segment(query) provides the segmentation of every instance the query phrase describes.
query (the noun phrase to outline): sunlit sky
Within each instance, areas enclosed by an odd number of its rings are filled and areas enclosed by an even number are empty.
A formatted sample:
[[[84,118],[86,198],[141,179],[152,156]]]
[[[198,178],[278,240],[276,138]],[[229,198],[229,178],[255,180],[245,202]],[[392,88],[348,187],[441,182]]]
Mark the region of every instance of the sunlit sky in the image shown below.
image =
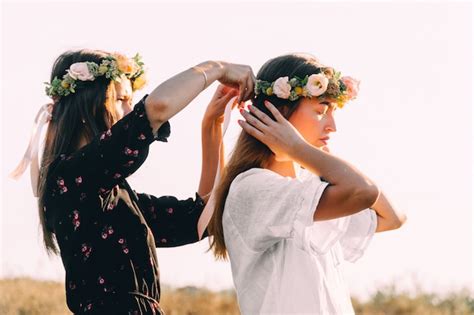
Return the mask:
[[[47,102],[43,82],[48,80],[53,61],[62,52],[69,49],[92,48],[142,55],[148,70],[149,85],[135,95],[136,101],[165,79],[202,61],[221,60],[252,65],[255,73],[267,59],[289,52],[308,52],[346,74],[359,78],[362,82],[359,98],[336,114],[338,132],[332,137],[330,145],[333,153],[351,162],[373,179],[409,219],[403,229],[375,235],[365,256],[355,264],[347,264],[344,271],[353,295],[365,296],[382,286],[395,281],[400,288],[412,290],[417,287],[430,291],[443,292],[462,287],[473,287],[472,196],[472,4],[465,2],[452,3],[430,2],[279,2],[189,3],[136,3],[131,1],[117,4],[108,1],[101,4],[89,2],[4,3],[2,9],[1,168],[1,277],[26,276],[43,279],[63,280],[64,272],[60,259],[48,258],[41,247],[36,206],[27,174],[19,181],[10,180],[7,175],[16,165],[24,153],[35,114],[41,105]],[[157,195],[171,194],[183,198],[193,196],[198,186],[200,171],[200,120],[215,88],[214,84],[171,121],[172,133],[169,143],[153,143],[147,162],[128,180],[136,191]],[[216,289],[232,288],[230,263],[215,262],[210,253],[206,253],[207,240],[200,243],[173,249],[158,249],[162,283],[175,286],[196,285]],[[225,141],[228,153],[240,131],[235,114]]]

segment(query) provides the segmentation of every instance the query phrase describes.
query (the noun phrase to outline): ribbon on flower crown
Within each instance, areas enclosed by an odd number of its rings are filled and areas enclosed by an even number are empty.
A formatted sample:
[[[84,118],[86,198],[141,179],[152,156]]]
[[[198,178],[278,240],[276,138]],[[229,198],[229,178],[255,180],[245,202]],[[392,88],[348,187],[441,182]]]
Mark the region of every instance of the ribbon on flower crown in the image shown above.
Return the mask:
[[[219,183],[220,179],[220,159],[218,159],[218,162],[216,174],[213,186],[208,201],[205,206],[198,221],[197,227],[199,240],[201,240],[204,233],[209,223],[214,211],[215,205],[215,191]],[[233,97],[227,104],[225,108],[224,115],[223,130],[223,134],[221,142],[219,146],[219,153],[223,143],[223,139],[227,130],[231,117],[232,107],[237,97]]]
[[[38,197],[39,166],[39,159],[38,155],[40,143],[40,138],[43,127],[51,120],[52,103],[49,103],[42,106],[38,112],[35,118],[35,122],[31,131],[30,141],[22,159],[14,171],[11,172],[9,176],[14,179],[19,179],[26,170],[29,165],[30,167],[31,184],[34,196]]]

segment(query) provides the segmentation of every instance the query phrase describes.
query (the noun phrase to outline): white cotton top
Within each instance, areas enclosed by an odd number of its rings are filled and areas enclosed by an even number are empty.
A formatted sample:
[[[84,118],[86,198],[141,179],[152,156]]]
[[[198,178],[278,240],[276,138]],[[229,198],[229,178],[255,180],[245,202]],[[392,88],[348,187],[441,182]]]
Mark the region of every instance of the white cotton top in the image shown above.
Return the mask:
[[[332,220],[313,222],[313,215],[322,194],[328,184],[312,173],[304,171],[295,178],[285,177],[266,169],[254,168],[238,175],[232,183],[226,200],[223,218],[224,237],[229,256],[240,309],[243,315],[258,314],[327,314],[331,315],[344,314],[354,314],[349,292],[343,279],[340,263],[344,260],[353,262],[361,257],[375,231],[377,223],[376,215],[373,210],[367,209],[353,215]]]

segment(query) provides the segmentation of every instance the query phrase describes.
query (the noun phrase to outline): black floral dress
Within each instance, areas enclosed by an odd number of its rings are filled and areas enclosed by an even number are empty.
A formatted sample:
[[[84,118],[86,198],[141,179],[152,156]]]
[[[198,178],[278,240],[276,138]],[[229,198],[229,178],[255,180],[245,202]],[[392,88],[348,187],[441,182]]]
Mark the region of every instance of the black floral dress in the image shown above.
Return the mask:
[[[174,247],[198,241],[197,222],[205,204],[197,193],[195,199],[180,200],[171,196],[158,197],[135,193],[125,179],[137,170],[147,157],[149,146],[155,140],[166,142],[170,132],[170,124],[165,122],[154,137],[146,113],[143,98],[130,113],[105,132],[96,137],[91,143],[69,156],[63,155],[53,162],[48,175],[45,193],[45,219],[47,228],[55,234],[66,273],[66,292],[68,308],[75,314],[162,314],[159,304],[160,294],[159,273],[155,247]]]

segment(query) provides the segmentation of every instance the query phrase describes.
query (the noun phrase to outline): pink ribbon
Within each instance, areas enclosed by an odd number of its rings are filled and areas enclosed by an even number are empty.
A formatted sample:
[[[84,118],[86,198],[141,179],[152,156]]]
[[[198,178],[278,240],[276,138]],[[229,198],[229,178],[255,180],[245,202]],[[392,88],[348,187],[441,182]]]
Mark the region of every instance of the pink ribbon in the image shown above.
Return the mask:
[[[31,183],[34,196],[38,197],[39,166],[39,159],[38,154],[40,143],[40,138],[43,127],[51,120],[52,103],[49,103],[42,106],[38,112],[35,118],[35,123],[32,129],[29,144],[24,155],[22,159],[14,171],[11,172],[9,176],[14,179],[19,179],[29,165],[30,169]]]

